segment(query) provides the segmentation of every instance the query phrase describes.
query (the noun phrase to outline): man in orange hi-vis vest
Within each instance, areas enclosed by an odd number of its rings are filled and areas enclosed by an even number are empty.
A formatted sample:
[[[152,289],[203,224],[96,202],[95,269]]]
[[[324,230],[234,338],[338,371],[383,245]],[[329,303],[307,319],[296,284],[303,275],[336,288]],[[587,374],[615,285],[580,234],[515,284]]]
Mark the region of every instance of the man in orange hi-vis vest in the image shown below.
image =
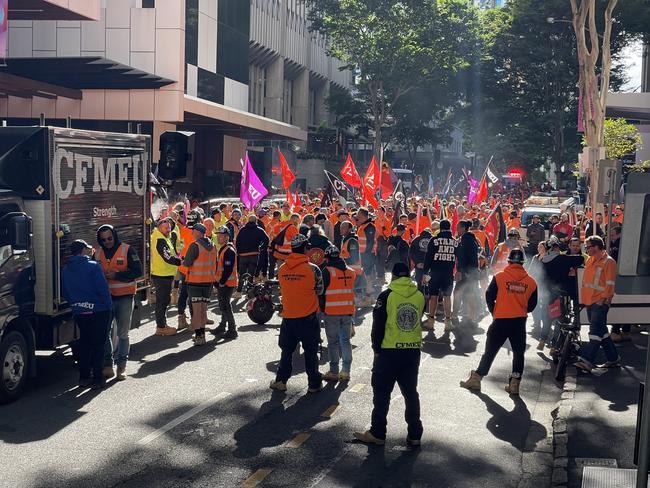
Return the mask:
[[[589,343],[581,349],[580,359],[574,366],[589,373],[595,366],[595,359],[602,345],[607,361],[597,367],[602,368],[620,367],[621,359],[607,329],[607,315],[613,298],[616,275],[616,262],[605,250],[604,241],[598,236],[588,236],[585,243],[585,249],[589,256],[585,264],[580,300],[586,306],[588,318],[590,323],[589,332]]]
[[[217,250],[212,241],[205,236],[206,228],[202,223],[197,223],[193,226],[192,233],[194,241],[188,247],[183,262],[187,272],[186,279],[188,296],[192,307],[191,325],[195,333],[193,340],[196,346],[205,345],[205,329],[208,318],[207,314],[212,286],[216,276]]]
[[[134,297],[136,293],[136,279],[140,278],[143,272],[142,263],[135,249],[127,244],[120,241],[117,231],[110,225],[101,225],[97,232],[97,240],[100,246],[95,257],[100,264],[108,282],[113,304],[113,323],[105,344],[105,350],[103,374],[104,378],[108,379],[114,376],[120,381],[126,379],[125,372],[130,347],[129,336],[134,306]],[[117,369],[117,373],[112,369],[115,362]]]
[[[321,303],[321,309],[325,317],[325,327],[330,368],[322,377],[327,381],[349,381],[352,358],[352,350],[350,341],[353,331],[353,320],[355,309],[354,287],[356,274],[340,256],[340,250],[335,246],[329,246],[325,251],[326,263],[322,270],[324,293]],[[342,367],[339,372],[339,363],[342,359]]]

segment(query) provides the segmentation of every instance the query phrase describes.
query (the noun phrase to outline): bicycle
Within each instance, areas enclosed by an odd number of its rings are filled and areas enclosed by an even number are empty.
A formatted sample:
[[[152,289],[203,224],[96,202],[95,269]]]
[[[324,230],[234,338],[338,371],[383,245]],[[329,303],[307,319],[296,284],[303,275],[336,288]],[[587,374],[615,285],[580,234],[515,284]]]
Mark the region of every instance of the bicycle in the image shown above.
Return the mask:
[[[558,346],[552,360],[555,364],[554,378],[558,381],[564,381],[566,374],[566,369],[567,365],[575,363],[578,359],[581,346],[580,333],[581,326],[580,321],[580,317],[581,305],[576,311],[571,297],[567,295],[560,296],[561,315],[555,325],[559,328],[558,335],[555,342]]]

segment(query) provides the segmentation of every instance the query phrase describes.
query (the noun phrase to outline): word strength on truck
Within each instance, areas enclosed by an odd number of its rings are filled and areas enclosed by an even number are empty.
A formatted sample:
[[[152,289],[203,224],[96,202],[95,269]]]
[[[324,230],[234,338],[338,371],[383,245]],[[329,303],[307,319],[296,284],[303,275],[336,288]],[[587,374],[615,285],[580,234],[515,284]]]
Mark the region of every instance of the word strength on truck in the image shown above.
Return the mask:
[[[116,208],[113,204],[112,206],[105,208],[93,207],[92,212],[93,210],[93,217],[116,217],[118,213]]]

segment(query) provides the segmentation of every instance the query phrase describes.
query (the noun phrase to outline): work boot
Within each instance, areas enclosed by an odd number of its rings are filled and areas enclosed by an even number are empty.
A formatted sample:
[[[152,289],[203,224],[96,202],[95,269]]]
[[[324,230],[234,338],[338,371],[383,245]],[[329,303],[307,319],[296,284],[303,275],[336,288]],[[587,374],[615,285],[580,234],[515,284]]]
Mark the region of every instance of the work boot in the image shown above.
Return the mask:
[[[453,320],[449,317],[445,317],[444,322],[444,332],[449,332],[451,331],[453,326],[452,321]]]
[[[329,371],[322,375],[322,379],[326,381],[338,382],[339,380],[339,375],[340,374]]]
[[[606,362],[596,366],[599,368],[608,369],[608,368],[612,368],[621,367],[621,357],[619,356],[616,360],[610,361],[606,361]]]
[[[241,298],[242,297],[242,293],[243,292],[235,291],[232,296],[232,299],[237,300]]]
[[[114,377],[115,376],[115,372],[113,367],[111,366],[107,366],[109,367],[104,367],[102,373],[104,379],[110,379]]]
[[[176,334],[177,333],[177,329],[172,327],[166,326],[164,327],[157,327],[156,330],[155,335],[158,336],[172,336]]]
[[[195,335],[193,338],[193,342],[195,346],[201,346],[206,344],[206,342],[205,335]]]
[[[434,330],[435,326],[435,318],[431,316],[429,316],[426,320],[422,322],[422,328],[430,331]]]
[[[519,395],[519,390],[521,378],[510,377],[508,385],[505,386],[505,391],[509,393],[511,395]]]
[[[576,368],[588,373],[592,373],[593,366],[589,363],[587,361],[581,360],[573,364]]]
[[[272,380],[270,383],[269,387],[272,389],[280,391],[285,391],[287,390],[287,386],[285,382],[281,381]]]
[[[178,317],[178,323],[177,330],[180,331],[188,328],[189,326],[187,319],[187,318],[184,314],[180,314]]]
[[[226,331],[226,325],[224,324],[220,324],[220,325],[210,331],[212,335],[218,336],[223,335]]]
[[[307,391],[311,394],[317,393],[323,390],[323,388],[322,384],[318,384],[320,385],[313,387],[309,387]]]
[[[341,372],[338,374],[338,378],[340,382],[349,382],[350,380],[350,373],[348,372]]]
[[[355,439],[361,442],[368,444],[384,445],[386,440],[377,438],[368,430],[364,432],[354,432],[353,435]]]
[[[460,386],[469,390],[481,391],[481,383],[482,377],[477,372],[472,370],[469,378],[465,381],[460,381]]]
[[[224,339],[237,339],[238,335],[238,332],[234,329],[230,329],[222,335]]]
[[[543,351],[546,345],[545,341],[541,340],[538,342],[537,349],[539,351]]]
[[[116,377],[116,381],[124,381],[126,378],[125,372],[126,368],[126,365],[118,365],[117,368]]]
[[[421,445],[421,440],[417,439],[410,439],[408,436],[406,439],[406,443],[407,447],[412,448],[419,448]]]

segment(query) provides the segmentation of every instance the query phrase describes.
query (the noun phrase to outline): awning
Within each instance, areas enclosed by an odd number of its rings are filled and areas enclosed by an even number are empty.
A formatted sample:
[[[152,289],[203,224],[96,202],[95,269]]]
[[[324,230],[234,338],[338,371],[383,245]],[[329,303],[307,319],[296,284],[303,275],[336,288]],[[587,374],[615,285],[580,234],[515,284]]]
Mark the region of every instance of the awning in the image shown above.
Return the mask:
[[[295,126],[204,100],[185,94],[184,101],[184,108],[185,114],[183,127],[199,127],[214,128],[227,135],[249,140],[286,140],[307,141],[307,132]]]
[[[79,90],[84,89],[154,89],[174,83],[174,81],[133,68],[108,59],[97,57],[58,57],[56,58],[6,58],[6,66],[0,66],[0,73],[8,73],[46,83]]]
[[[82,91],[41,82],[21,77],[6,73],[0,73],[0,96],[14,96],[22,98],[26,98],[37,97],[53,99],[59,96],[78,100],[82,99]]]
[[[9,0],[8,9],[8,17],[12,20],[99,20],[101,13],[99,0]]]
[[[650,122],[650,93],[608,93],[606,116],[612,118],[621,117],[630,120],[635,120],[643,122]]]

